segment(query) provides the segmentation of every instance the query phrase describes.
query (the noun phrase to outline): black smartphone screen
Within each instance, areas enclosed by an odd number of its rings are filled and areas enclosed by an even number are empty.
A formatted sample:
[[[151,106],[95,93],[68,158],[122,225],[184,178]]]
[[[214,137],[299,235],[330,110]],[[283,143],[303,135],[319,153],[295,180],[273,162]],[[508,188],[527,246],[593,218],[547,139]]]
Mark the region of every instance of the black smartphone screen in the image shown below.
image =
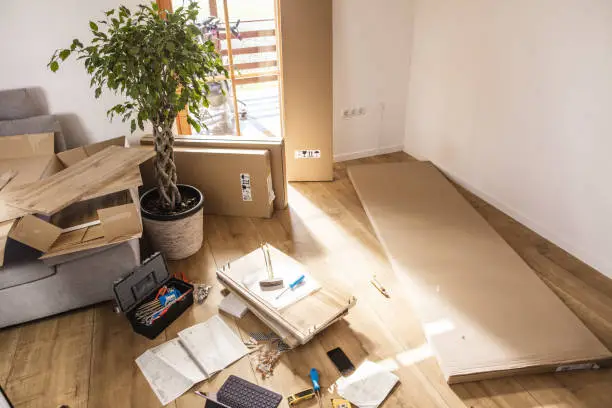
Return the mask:
[[[355,367],[343,351],[339,348],[335,348],[335,349],[328,351],[327,354],[337,368],[343,376],[349,375],[351,373],[355,370]]]

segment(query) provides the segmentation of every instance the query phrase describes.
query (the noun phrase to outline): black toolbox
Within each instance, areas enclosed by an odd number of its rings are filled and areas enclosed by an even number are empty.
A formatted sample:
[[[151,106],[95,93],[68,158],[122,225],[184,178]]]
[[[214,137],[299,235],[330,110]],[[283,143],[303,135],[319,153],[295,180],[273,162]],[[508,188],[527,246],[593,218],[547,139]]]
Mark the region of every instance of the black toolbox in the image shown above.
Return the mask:
[[[130,322],[135,332],[153,340],[156,337],[194,303],[193,295],[194,287],[189,283],[171,276],[168,270],[166,261],[158,251],[147,259],[130,273],[114,283],[113,289],[117,305]],[[169,307],[165,313],[150,324],[146,324],[137,320],[136,311],[141,304],[149,302],[155,299],[159,291],[164,285],[168,287],[175,287],[183,296]]]

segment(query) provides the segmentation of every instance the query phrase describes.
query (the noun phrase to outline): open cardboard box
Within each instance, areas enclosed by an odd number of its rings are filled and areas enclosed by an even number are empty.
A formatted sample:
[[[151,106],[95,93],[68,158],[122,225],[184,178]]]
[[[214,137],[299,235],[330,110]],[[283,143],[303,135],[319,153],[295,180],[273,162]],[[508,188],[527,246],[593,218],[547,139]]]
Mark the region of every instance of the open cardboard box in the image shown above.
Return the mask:
[[[41,251],[42,259],[116,244],[142,236],[142,227],[137,189],[142,183],[138,166],[131,168],[102,186],[86,194],[78,201],[68,205],[49,217],[23,213],[11,219],[12,214],[19,214],[19,210],[5,203],[2,199],[16,187],[35,182],[55,174],[112,145],[125,147],[126,142],[124,137],[117,138],[69,150],[54,154],[54,138],[52,133],[4,137],[0,139],[0,177],[7,175],[8,182],[0,188],[0,216],[4,221],[0,223],[0,267],[3,263],[5,244],[8,237]]]

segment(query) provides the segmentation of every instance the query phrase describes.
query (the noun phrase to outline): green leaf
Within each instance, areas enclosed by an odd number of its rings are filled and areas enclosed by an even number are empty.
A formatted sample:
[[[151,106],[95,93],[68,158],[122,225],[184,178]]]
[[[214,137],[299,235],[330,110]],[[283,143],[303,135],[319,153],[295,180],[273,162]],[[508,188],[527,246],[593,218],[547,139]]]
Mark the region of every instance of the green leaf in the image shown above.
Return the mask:
[[[103,88],[100,87],[96,88],[95,93],[95,98],[97,99],[101,95],[102,89]]]
[[[63,61],[67,59],[70,55],[71,54],[71,50],[69,49],[63,49],[59,54],[59,58]]]
[[[90,20],[89,25],[92,31],[98,31],[98,25],[92,21],[91,22]]]
[[[107,17],[113,14],[116,11],[113,9],[106,11],[105,14]]]
[[[54,60],[49,65],[50,70],[53,72],[57,72],[57,71],[59,68],[59,64],[58,62]]]
[[[136,122],[133,118],[131,121],[130,127],[131,133],[135,133],[134,132],[136,129]]]

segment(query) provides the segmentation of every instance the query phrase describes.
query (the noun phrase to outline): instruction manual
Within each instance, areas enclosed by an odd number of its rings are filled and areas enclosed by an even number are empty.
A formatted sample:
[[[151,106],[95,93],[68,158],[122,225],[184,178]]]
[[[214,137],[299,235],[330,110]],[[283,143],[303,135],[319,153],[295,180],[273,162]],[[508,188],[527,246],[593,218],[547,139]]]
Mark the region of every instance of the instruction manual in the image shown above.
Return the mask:
[[[258,249],[230,263],[232,274],[240,279],[240,283],[256,296],[277,310],[281,310],[295,303],[321,288],[319,284],[301,263],[270,245],[270,255],[273,277],[283,279],[283,286],[272,290],[265,290],[260,287],[259,282],[269,277],[265,262],[263,251]],[[277,299],[278,295],[292,283],[298,279],[301,275],[305,276],[304,282],[293,289],[289,289]],[[233,273],[239,270],[238,274]]]
[[[399,381],[398,377],[380,365],[370,361],[365,360],[357,369],[354,373],[347,377],[343,377],[336,381],[338,394],[360,408],[375,408],[382,404],[388,395]]]
[[[148,350],[136,359],[136,363],[147,380],[156,395],[162,404],[166,405],[182,395],[197,383],[207,379],[212,375],[228,366],[248,353],[247,349],[240,339],[222,319],[217,315],[205,322],[191,327],[180,332],[179,337]]]

